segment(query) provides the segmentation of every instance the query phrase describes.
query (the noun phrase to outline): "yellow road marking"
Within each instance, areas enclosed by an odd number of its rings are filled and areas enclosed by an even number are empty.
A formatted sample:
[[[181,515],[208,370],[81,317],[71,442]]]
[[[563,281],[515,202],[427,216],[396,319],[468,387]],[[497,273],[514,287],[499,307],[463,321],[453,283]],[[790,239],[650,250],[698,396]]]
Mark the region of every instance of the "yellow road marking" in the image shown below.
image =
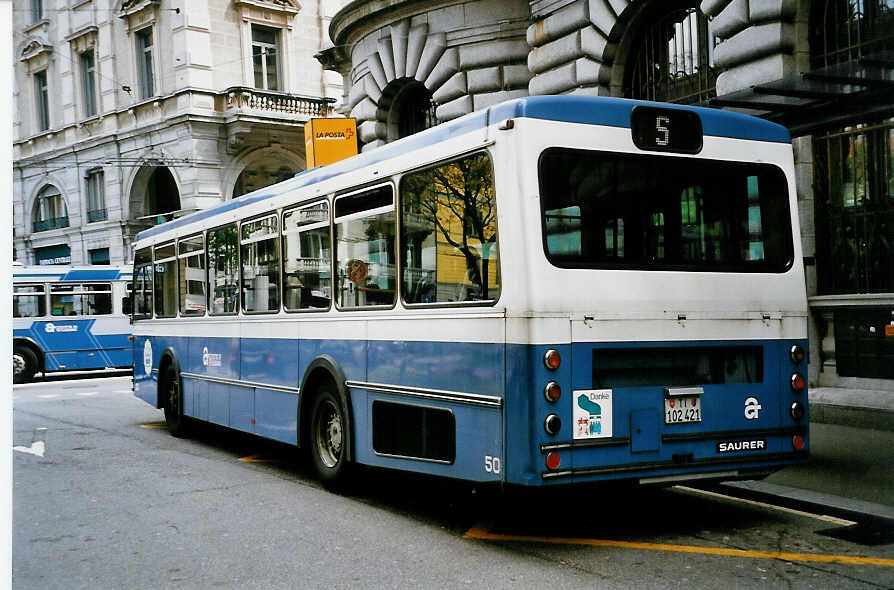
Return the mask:
[[[756,559],[777,559],[789,561],[833,563],[852,565],[867,565],[885,567],[894,567],[894,559],[827,554],[794,553],[723,548],[636,542],[597,539],[544,537],[521,535],[511,535],[492,533],[479,524],[468,530],[463,538],[470,539],[517,542],[533,542],[551,544],[583,545],[632,549],[700,554]]]
[[[258,455],[252,455],[250,456],[242,457],[237,460],[241,462],[252,463],[273,463],[278,461],[276,459],[268,458]]]
[[[706,490],[677,485],[676,488],[684,491],[733,501],[766,508],[788,513],[812,518],[841,526],[851,526],[857,524],[855,521],[851,521],[827,515],[812,513],[762,502],[740,498]]]
[[[146,429],[162,429],[166,427],[166,423],[162,422],[158,422],[156,423],[146,423],[140,424],[140,427]]]

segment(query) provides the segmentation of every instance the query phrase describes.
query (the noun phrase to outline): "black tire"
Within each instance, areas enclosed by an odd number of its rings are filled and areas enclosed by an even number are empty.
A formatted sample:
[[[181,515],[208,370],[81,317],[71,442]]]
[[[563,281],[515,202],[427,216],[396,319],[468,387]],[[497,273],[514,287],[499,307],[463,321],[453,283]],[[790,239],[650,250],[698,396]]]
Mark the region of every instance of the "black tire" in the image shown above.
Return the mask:
[[[347,458],[348,430],[350,426],[346,413],[337,395],[325,389],[318,392],[312,403],[309,438],[309,448],[312,464],[323,486],[332,492],[344,492],[349,488],[351,466]]]
[[[14,346],[13,357],[13,383],[26,383],[31,381],[38,369],[38,359],[34,352],[26,346]]]
[[[165,371],[164,375],[160,388],[160,394],[163,396],[165,420],[170,434],[176,437],[181,438],[188,436],[189,432],[189,419],[183,415],[183,409],[182,384],[178,371],[172,366],[168,366]]]

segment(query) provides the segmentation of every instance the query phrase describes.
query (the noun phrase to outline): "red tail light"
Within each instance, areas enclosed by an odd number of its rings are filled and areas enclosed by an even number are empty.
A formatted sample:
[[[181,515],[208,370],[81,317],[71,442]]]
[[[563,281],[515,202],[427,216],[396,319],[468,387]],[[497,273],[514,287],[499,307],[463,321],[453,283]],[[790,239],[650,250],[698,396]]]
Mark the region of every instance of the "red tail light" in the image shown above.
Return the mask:
[[[548,453],[546,457],[546,465],[549,470],[554,470],[559,467],[561,462],[560,457],[558,452],[553,451]]]
[[[551,370],[557,369],[560,365],[561,361],[561,357],[558,351],[554,349],[548,349],[544,355],[544,363],[546,367]]]
[[[791,388],[794,393],[801,393],[804,389],[806,385],[806,382],[803,376],[799,373],[794,373],[791,377]]]
[[[544,395],[547,401],[552,402],[557,402],[561,395],[561,388],[557,382],[553,381],[548,382],[544,389]]]
[[[798,435],[794,435],[792,438],[792,444],[794,449],[799,451],[804,449],[805,444],[805,440],[802,436]]]

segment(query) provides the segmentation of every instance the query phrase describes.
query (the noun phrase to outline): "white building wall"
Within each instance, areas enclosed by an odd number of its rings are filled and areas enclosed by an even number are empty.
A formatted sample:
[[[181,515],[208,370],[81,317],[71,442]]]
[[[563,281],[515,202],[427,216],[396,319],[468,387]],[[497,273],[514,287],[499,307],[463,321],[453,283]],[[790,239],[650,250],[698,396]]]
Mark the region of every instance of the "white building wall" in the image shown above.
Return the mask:
[[[281,73],[285,94],[320,97],[334,94],[319,63],[312,58],[326,38],[321,1],[289,2],[226,0],[90,0],[74,3],[67,0],[44,0],[46,18],[37,24],[30,21],[30,0],[14,0],[12,29],[15,54],[13,98],[14,140],[14,217],[16,258],[32,263],[36,247],[69,245],[72,264],[89,263],[89,250],[108,248],[112,264],[130,261],[130,240],[141,225],[135,220],[144,204],[147,178],[156,165],[168,167],[177,183],[182,211],[200,209],[229,198],[239,172],[231,168],[262,163],[261,153],[275,153],[297,171],[303,168],[303,122],[313,116],[321,116],[327,107],[319,99],[295,103],[261,104],[247,100],[256,93],[230,96],[227,88],[254,86],[251,71],[250,22],[282,26]],[[68,211],[69,227],[35,232],[32,219],[36,195],[49,183],[61,191]],[[148,25],[153,28],[154,97],[141,98],[135,32]],[[78,52],[91,45],[95,50],[97,116],[86,118]],[[85,176],[95,166],[103,169],[107,220],[88,222]],[[33,72],[45,69],[48,73],[50,129],[44,132],[38,130]]]

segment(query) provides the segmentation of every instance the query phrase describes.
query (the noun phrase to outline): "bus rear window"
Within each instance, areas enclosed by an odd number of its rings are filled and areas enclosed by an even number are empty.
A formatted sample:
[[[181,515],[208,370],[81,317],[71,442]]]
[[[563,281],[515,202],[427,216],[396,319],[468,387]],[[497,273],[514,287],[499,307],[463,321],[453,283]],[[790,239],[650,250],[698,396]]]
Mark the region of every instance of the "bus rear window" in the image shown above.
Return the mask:
[[[559,267],[742,272],[784,272],[792,264],[793,251],[787,182],[781,169],[773,165],[637,154],[625,154],[556,148],[547,150],[540,157],[539,169],[544,247],[549,260]]]

